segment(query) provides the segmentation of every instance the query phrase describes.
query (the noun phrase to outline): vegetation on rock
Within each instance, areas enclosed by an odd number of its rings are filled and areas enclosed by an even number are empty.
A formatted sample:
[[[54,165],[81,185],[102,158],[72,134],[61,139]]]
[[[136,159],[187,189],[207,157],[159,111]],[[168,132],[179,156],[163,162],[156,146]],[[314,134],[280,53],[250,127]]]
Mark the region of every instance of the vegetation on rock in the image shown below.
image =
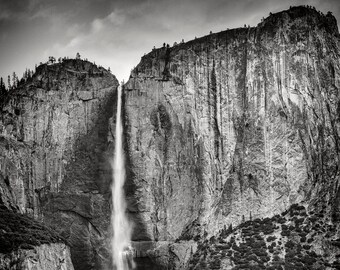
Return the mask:
[[[0,208],[0,253],[9,253],[18,249],[32,249],[36,246],[44,244],[55,243],[66,243],[65,239],[64,239],[50,228],[32,219],[25,215],[9,211],[9,210]]]
[[[246,221],[227,233],[224,229],[215,237],[210,238],[200,242],[196,253],[192,256],[189,269],[224,269],[227,264],[232,270],[243,269],[302,269],[338,269],[340,262],[339,257],[335,257],[321,248],[321,244],[332,245],[335,253],[339,253],[340,243],[340,239],[337,237],[338,225],[333,223],[330,219],[324,216],[324,210],[316,213],[312,211],[308,212],[303,205],[293,204],[289,209],[280,215],[276,215],[271,218],[258,219]]]

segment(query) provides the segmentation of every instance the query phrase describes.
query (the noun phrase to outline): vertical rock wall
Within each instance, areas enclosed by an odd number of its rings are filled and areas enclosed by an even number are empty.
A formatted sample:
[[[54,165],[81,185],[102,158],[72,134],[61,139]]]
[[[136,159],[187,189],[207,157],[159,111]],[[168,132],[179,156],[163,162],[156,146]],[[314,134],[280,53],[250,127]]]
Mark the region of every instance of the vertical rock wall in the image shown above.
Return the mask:
[[[130,206],[131,213],[142,232],[137,229],[136,242],[142,236],[152,241],[175,241],[214,234],[228,224],[237,224],[251,218],[272,216],[285,210],[292,204],[299,202],[312,204],[322,200],[333,205],[333,212],[339,213],[337,199],[339,171],[339,119],[340,97],[339,35],[335,18],[330,14],[324,15],[311,8],[295,7],[268,17],[255,28],[242,28],[225,31],[174,46],[154,50],[144,57],[134,70],[125,86],[125,106],[130,160],[131,180],[136,186],[136,192],[131,198],[138,206]]]
[[[39,66],[31,79],[10,92],[8,97],[3,101],[0,122],[0,196],[5,206],[30,215],[51,226],[69,241],[71,247],[72,259],[76,269],[98,269],[109,262],[110,257],[107,251],[107,230],[110,212],[109,205],[111,170],[109,163],[110,154],[106,152],[108,146],[109,120],[113,113],[118,82],[113,75],[89,62],[80,60],[65,60],[61,63]]]

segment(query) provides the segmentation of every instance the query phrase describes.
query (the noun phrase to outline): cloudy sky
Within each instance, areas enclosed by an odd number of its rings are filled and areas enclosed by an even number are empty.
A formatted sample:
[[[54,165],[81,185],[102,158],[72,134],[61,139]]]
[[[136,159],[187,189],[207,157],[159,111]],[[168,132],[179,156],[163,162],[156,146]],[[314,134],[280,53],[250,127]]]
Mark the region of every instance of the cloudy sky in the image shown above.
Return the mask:
[[[245,24],[255,26],[259,23],[262,17],[267,17],[270,12],[276,12],[286,9],[291,5],[312,5],[322,12],[332,11],[339,22],[340,18],[340,0],[334,0],[235,0],[110,0],[0,0],[0,76],[5,78],[14,71],[21,77],[26,67],[33,69],[36,63],[48,61],[48,56],[61,57],[66,56],[74,58],[78,51],[82,57],[106,68],[110,67],[112,71],[120,81],[128,78],[131,68],[138,64],[142,55],[150,51],[154,46],[159,47],[165,42],[172,45],[176,41],[187,40],[206,35],[211,31],[216,32],[230,28],[240,27]]]

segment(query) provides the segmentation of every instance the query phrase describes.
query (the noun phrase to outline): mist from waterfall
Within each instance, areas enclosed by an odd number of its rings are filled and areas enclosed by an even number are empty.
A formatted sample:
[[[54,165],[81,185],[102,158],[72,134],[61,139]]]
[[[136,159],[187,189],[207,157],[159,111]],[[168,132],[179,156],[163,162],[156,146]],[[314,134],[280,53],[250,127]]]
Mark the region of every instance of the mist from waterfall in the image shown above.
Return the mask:
[[[130,243],[132,230],[132,227],[126,215],[126,205],[124,189],[125,175],[125,161],[123,145],[123,130],[121,113],[122,93],[122,87],[119,85],[117,98],[118,100],[116,118],[115,143],[115,150],[114,159],[112,164],[113,174],[113,182],[111,187],[112,197],[112,206],[111,223],[113,235],[111,240],[113,264],[115,270],[127,270],[134,269],[134,264],[132,255],[132,251]]]

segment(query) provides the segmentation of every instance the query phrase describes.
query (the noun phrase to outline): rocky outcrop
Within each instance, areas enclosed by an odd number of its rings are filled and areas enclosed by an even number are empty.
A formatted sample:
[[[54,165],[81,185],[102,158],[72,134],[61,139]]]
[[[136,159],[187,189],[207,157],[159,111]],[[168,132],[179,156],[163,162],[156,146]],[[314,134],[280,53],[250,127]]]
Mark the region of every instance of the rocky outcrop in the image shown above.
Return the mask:
[[[340,60],[339,34],[335,18],[329,13],[325,15],[311,8],[294,7],[288,10],[271,15],[255,27],[228,30],[174,46],[156,49],[146,55],[132,72],[129,80],[125,86],[125,116],[130,182],[135,188],[135,193],[128,194],[130,214],[136,225],[135,241],[167,242],[169,250],[178,241],[184,239],[201,239],[216,234],[226,225],[236,225],[250,219],[270,217],[282,212],[294,203],[305,202],[312,208],[326,207],[328,216],[335,222],[339,213],[339,160]],[[169,251],[168,265],[173,264],[175,256]]]
[[[4,270],[19,270],[23,269],[28,270],[47,269],[56,270],[74,270],[71,260],[69,248],[64,244],[45,244],[29,250],[24,249],[20,249],[9,254],[0,254],[0,268]]]
[[[110,217],[110,196],[111,168],[109,163],[111,154],[107,152],[108,146],[109,120],[113,113],[118,82],[112,74],[104,69],[86,61],[70,59],[54,64],[44,64],[39,66],[32,78],[20,84],[17,89],[11,91],[1,103],[0,128],[0,192],[1,204],[9,209],[25,213],[51,226],[67,240],[71,247],[72,260],[76,269],[98,269],[111,261],[107,250],[108,228]]]
[[[31,218],[26,215],[17,213],[10,211],[1,204],[0,209],[0,269],[4,270],[39,269],[57,269],[72,270],[74,269],[71,261],[71,257],[69,247],[67,247],[63,238],[50,228]]]

